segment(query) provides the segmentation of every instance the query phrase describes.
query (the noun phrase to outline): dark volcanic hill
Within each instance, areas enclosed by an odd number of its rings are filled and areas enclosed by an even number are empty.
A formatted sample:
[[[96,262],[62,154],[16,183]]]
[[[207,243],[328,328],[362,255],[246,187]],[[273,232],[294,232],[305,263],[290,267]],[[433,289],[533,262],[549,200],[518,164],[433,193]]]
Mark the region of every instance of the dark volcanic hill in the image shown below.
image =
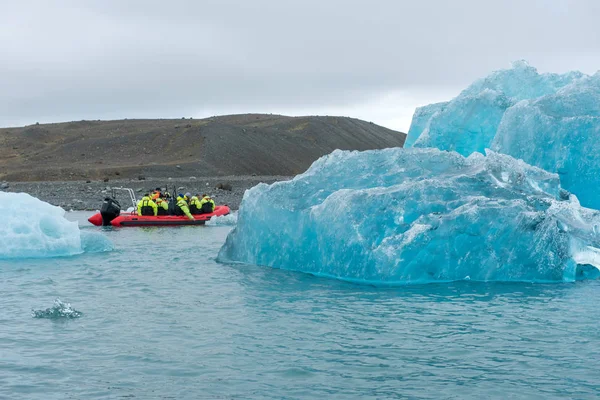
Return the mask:
[[[205,119],[90,121],[35,125],[18,128],[0,129],[0,179],[18,181],[101,179],[107,177],[134,178],[140,175],[156,177],[251,175],[293,175],[303,172],[314,160],[336,149],[363,150],[402,146],[407,135],[365,121],[344,117],[290,117],[275,115],[247,114],[215,117]]]

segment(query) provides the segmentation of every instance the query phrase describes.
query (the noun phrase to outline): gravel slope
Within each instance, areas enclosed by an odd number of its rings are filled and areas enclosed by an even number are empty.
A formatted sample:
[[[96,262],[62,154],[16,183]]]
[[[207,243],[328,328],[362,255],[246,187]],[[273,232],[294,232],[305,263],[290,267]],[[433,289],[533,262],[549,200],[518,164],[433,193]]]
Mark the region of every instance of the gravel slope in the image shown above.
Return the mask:
[[[216,117],[200,120],[149,120],[85,121],[0,129],[0,180],[17,181],[58,181],[95,180],[124,178],[135,179],[139,176],[162,178],[184,178],[192,176],[291,176],[303,172],[318,158],[336,149],[363,150],[402,146],[406,135],[365,121],[344,117],[289,117],[277,115],[246,114]]]

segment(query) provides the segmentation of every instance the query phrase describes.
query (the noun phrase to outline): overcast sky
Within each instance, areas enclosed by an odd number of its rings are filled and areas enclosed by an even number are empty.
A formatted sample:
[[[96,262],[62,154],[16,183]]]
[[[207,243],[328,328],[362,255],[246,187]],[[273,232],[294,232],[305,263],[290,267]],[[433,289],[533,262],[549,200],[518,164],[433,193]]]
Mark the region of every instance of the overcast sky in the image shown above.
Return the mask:
[[[525,59],[542,72],[562,72],[575,69],[591,74],[600,69],[600,0],[368,0],[274,0],[155,1],[114,0],[1,1],[0,12],[0,126],[87,119],[206,117],[221,114],[257,112],[297,115],[337,115],[357,117],[399,130],[408,130],[414,107],[451,98],[472,81],[496,69],[508,67],[511,61]]]

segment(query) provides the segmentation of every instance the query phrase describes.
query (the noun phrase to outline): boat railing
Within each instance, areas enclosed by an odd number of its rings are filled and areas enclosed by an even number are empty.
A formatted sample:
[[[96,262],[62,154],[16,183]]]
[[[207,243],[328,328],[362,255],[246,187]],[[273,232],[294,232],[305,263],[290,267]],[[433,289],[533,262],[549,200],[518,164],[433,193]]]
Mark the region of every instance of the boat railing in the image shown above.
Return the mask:
[[[127,192],[129,196],[132,203],[132,207],[135,209],[137,206],[137,202],[135,194],[133,190],[134,189],[129,188],[119,187],[111,187],[113,198],[115,197],[115,191],[118,190],[122,190]]]

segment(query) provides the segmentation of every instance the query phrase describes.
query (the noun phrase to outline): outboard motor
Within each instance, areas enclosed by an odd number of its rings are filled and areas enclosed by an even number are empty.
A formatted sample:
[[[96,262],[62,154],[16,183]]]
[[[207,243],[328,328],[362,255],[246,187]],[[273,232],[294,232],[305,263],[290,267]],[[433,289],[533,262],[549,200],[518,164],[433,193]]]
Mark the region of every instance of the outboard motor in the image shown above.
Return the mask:
[[[120,215],[121,207],[119,203],[114,199],[110,197],[106,197],[103,202],[100,212],[102,217],[102,222],[103,226],[110,226],[113,219]]]

